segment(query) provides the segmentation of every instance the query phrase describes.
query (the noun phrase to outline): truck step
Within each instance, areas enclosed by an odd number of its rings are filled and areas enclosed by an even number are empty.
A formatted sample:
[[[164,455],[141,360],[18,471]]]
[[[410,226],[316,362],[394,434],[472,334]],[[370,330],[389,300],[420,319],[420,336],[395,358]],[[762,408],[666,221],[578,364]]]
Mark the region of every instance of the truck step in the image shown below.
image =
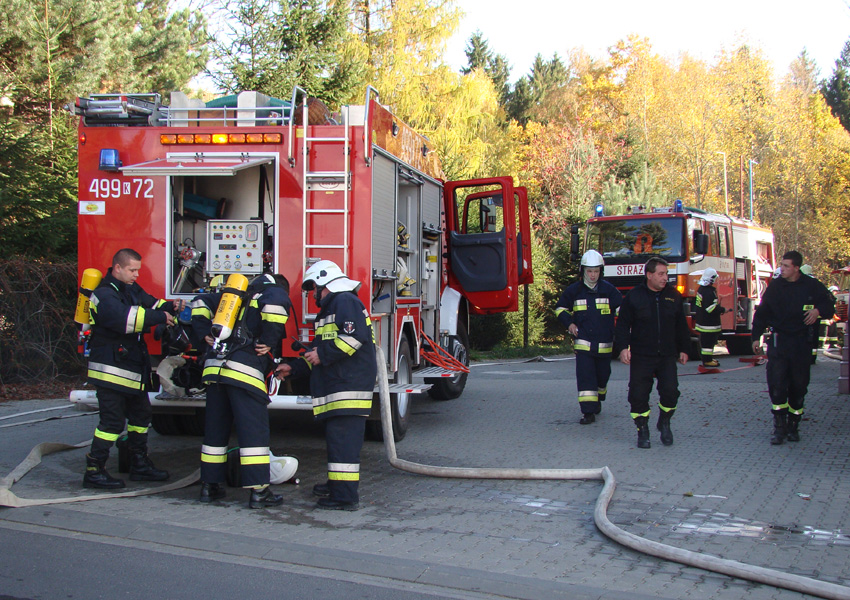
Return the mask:
[[[413,373],[413,378],[418,379],[444,377],[454,377],[462,373],[458,371],[455,371],[439,367],[428,367],[423,369],[418,370]]]
[[[389,393],[421,393],[425,392],[431,388],[432,384],[418,384],[414,383],[402,384],[391,384],[388,385]],[[374,390],[376,393],[380,391],[380,387],[376,385]]]

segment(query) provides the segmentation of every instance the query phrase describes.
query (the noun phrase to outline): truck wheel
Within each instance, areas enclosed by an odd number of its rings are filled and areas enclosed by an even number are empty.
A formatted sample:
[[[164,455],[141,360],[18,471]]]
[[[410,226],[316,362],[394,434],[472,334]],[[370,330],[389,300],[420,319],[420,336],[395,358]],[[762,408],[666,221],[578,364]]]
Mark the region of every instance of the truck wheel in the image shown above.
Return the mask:
[[[180,415],[168,414],[154,414],[152,417],[151,425],[155,431],[161,435],[179,435],[183,433],[179,419]]]
[[[751,339],[749,336],[736,336],[732,337],[726,337],[726,343],[727,349],[730,355],[734,355],[751,356],[753,353]]]
[[[406,393],[391,393],[390,398],[393,432],[393,437],[396,442],[401,441],[405,436],[408,429],[412,398],[412,394]],[[401,339],[399,352],[398,369],[393,384],[409,384],[413,382],[412,369],[412,363],[410,345],[406,336]],[[366,434],[368,439],[376,441],[384,441],[383,432],[380,420],[366,421]],[[379,396],[372,402],[380,402]]]
[[[205,432],[205,410],[202,408],[198,408],[193,414],[185,415],[178,415],[178,424],[182,432],[187,435],[196,436],[203,436]]]
[[[468,373],[462,373],[450,378],[430,378],[426,379],[426,383],[433,384],[428,393],[433,399],[440,400],[447,400],[457,398],[462,394],[468,377]],[[467,367],[469,366],[469,357],[468,353],[469,343],[469,338],[464,324],[458,322],[457,335],[450,338],[450,346],[449,351],[452,356]]]

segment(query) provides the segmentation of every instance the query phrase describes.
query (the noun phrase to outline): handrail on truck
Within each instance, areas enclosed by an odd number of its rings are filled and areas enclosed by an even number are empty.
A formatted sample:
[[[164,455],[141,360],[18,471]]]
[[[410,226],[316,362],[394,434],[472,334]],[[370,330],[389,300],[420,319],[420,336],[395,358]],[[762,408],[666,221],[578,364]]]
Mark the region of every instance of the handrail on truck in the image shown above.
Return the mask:
[[[364,132],[363,136],[364,142],[364,158],[367,166],[371,166],[371,129],[369,116],[370,96],[373,91],[377,102],[380,102],[380,96],[378,91],[371,85],[367,85],[365,100],[364,127]]]
[[[307,96],[307,92],[298,86],[294,86],[293,88],[291,104],[291,110],[288,127],[288,136],[289,140],[288,151],[288,161],[291,168],[295,168],[296,161],[293,155],[293,146],[294,142],[293,131],[294,112],[296,107],[296,103],[298,92],[301,92],[302,97],[305,99],[304,104],[304,112],[306,115],[307,109],[307,104],[306,100]]]

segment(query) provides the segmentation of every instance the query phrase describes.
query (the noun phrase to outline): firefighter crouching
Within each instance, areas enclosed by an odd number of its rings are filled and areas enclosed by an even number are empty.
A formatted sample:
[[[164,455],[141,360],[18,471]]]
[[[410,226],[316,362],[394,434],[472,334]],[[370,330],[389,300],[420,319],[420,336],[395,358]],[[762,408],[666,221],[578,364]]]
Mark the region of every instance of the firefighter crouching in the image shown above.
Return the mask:
[[[720,305],[717,293],[714,284],[718,276],[716,269],[706,267],[699,281],[699,287],[696,294],[695,329],[699,334],[702,364],[706,367],[714,368],[719,366],[719,362],[713,358],[714,349],[721,331],[721,315],[725,313],[726,309]]]
[[[800,252],[790,251],[783,255],[780,265],[781,276],[769,285],[754,314],[752,334],[753,351],[760,354],[761,348],[760,336],[766,328],[772,327],[773,332],[767,344],[767,379],[773,417],[773,433],[769,443],[775,445],[781,444],[786,440],[795,442],[800,440],[799,425],[803,415],[805,398],[810,377],[813,329],[817,327],[819,319],[830,319],[834,314],[834,299],[821,282],[801,272],[802,258]]]
[[[314,417],[325,422],[328,469],[327,483],[316,484],[312,491],[318,497],[317,508],[332,510],[357,510],[359,506],[360,456],[364,436],[366,419],[370,413],[377,371],[373,332],[369,313],[356,294],[361,284],[348,278],[333,261],[321,260],[311,266],[304,275],[302,289],[313,292],[319,311],[315,321],[315,335],[309,349],[302,358],[279,366],[276,373],[278,378],[309,376]]]
[[[225,287],[222,294],[205,294],[194,298],[192,306],[192,325],[196,336],[209,344],[203,371],[203,382],[207,385],[206,396],[205,432],[201,454],[201,489],[199,501],[206,503],[223,498],[226,494],[222,484],[226,481],[228,443],[232,427],[235,427],[239,445],[241,486],[250,489],[248,508],[262,508],[281,504],[283,498],[270,490],[270,439],[268,409],[269,397],[266,380],[273,370],[273,357],[280,349],[291,305],[287,293],[272,275],[264,274],[255,278],[244,293]],[[241,295],[242,301],[230,334],[224,341],[213,336],[212,318],[221,303],[228,301],[228,294]]]
[[[604,264],[603,256],[595,250],[590,250],[582,256],[580,264],[580,279],[566,288],[556,305],[555,313],[560,322],[566,327],[575,340],[574,345],[576,360],[576,377],[579,402],[582,416],[579,422],[584,425],[595,422],[595,415],[600,413],[607,391],[607,384],[610,377],[613,348],[615,313],[622,301],[622,295],[614,286],[602,279]]]
[[[163,323],[171,325],[184,304],[157,299],[147,293],[136,283],[141,267],[142,256],[134,250],[125,247],[114,255],[111,268],[90,297],[91,335],[87,382],[96,388],[100,417],[86,462],[83,486],[89,488],[116,489],[125,487],[125,481],[111,476],[105,469],[110,450],[127,425],[130,460],[129,478],[133,481],[163,481],[169,478],[168,472],[156,468],[147,455],[148,431],[152,415],[148,392],[153,389],[149,354],[142,336],[151,327]]]

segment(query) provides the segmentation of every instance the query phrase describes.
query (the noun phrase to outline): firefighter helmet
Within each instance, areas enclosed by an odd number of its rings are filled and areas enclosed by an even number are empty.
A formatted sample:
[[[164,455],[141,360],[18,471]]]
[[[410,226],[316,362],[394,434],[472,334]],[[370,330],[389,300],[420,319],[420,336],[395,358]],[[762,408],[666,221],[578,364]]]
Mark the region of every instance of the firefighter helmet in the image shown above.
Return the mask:
[[[806,275],[811,276],[812,276],[813,272],[811,265],[807,264],[805,264],[800,267],[800,272]]]
[[[304,276],[302,284],[302,289],[310,291],[316,288],[326,287],[333,293],[348,291],[356,292],[359,288],[361,284],[348,278],[335,262],[328,260],[320,260],[308,268]]]
[[[601,254],[595,250],[591,249],[584,253],[581,259],[580,266],[583,267],[600,267],[604,266],[604,260]]]
[[[717,278],[718,274],[715,269],[709,267],[704,270],[700,279],[698,283],[702,286],[712,285]]]
[[[834,285],[833,285],[828,288],[828,291],[833,294],[834,294],[840,291],[839,290],[838,286]]]

